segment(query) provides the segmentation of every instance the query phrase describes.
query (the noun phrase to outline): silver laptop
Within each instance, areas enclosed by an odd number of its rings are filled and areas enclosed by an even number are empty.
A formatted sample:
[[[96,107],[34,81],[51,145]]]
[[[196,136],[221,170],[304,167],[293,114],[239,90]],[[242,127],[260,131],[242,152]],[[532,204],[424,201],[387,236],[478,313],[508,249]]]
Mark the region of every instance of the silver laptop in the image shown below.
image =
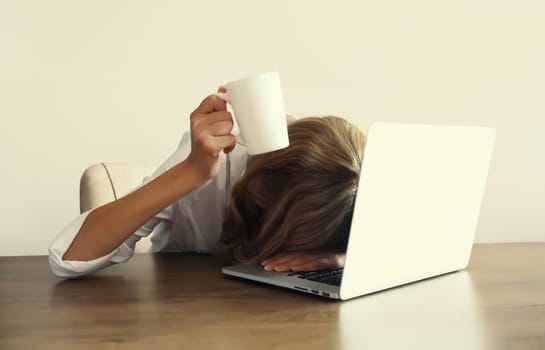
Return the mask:
[[[439,275],[463,269],[468,265],[495,140],[495,129],[491,128],[384,123],[375,123],[369,129],[354,209],[344,268],[307,273],[291,273],[267,272],[259,265],[237,265],[222,268],[224,274],[292,289],[329,298],[345,300]]]

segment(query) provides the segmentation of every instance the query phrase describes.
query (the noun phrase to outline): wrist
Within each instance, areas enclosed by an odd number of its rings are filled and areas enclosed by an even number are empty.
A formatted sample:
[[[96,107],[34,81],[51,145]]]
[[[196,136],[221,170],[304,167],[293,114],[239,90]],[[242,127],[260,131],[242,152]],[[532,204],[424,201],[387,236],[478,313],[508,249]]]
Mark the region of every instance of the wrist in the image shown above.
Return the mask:
[[[191,174],[191,177],[198,181],[201,185],[213,178],[218,174],[220,167],[220,162],[218,153],[214,157],[204,154],[194,154],[192,153],[182,162],[183,166],[187,172]]]
[[[209,180],[210,176],[201,171],[201,169],[192,162],[188,158],[176,166],[177,178],[180,184],[181,184],[185,187],[189,186],[194,189],[199,187]]]

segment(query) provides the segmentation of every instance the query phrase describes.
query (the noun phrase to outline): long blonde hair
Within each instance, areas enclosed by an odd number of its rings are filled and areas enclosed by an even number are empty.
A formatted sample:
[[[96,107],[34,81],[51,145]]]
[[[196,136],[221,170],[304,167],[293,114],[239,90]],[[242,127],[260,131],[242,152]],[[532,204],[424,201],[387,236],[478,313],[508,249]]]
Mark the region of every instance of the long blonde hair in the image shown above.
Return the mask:
[[[342,118],[330,116],[299,119],[288,127],[290,146],[285,149],[265,154],[249,157],[245,175],[233,186],[223,225],[223,229],[218,245],[218,250],[227,260],[237,262],[257,263],[279,252],[294,251],[311,251],[319,249],[343,250],[346,246],[363,153],[365,138],[359,129]]]

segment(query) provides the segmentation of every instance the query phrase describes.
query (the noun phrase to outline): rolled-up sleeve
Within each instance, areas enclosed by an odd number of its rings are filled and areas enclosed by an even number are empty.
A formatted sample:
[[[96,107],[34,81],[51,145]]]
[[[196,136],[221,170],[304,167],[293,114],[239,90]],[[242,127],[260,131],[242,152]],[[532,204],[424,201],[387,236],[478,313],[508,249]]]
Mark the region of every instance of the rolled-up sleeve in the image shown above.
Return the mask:
[[[164,235],[170,228],[169,222],[172,208],[168,207],[149,221],[127,239],[118,247],[111,252],[101,257],[91,260],[84,261],[70,260],[63,260],[63,257],[75,238],[88,215],[91,211],[83,213],[65,227],[54,240],[49,248],[49,261],[51,269],[56,276],[66,278],[74,278],[83,276],[95,272],[111,265],[124,262],[130,259],[135,253],[135,244],[143,237],[147,237],[152,231],[159,235]]]

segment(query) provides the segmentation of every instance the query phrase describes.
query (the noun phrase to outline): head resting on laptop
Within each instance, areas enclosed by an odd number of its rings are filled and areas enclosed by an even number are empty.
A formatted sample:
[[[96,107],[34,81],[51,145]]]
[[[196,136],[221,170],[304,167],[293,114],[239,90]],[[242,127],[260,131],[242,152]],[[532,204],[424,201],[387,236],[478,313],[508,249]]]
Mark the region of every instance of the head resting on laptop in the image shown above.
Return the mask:
[[[290,147],[277,151],[249,157],[245,175],[233,187],[223,223],[223,229],[218,245],[218,250],[228,261],[246,263],[258,263],[279,252],[324,250],[343,251],[346,247],[365,142],[364,134],[355,126],[342,118],[329,116],[299,119],[288,126]]]

